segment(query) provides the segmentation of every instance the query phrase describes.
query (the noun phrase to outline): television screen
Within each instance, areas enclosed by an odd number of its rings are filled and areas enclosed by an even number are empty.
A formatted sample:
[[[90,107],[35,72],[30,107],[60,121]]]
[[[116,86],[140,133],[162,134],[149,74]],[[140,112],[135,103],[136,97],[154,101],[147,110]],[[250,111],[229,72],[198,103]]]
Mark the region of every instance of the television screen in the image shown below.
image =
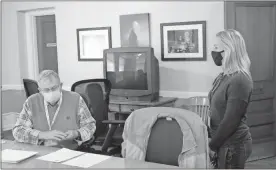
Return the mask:
[[[142,90],[148,90],[147,74],[147,70],[146,53],[129,52],[123,53],[119,53],[113,52],[115,53],[107,53],[106,57],[107,57],[106,61],[107,69],[106,75],[107,79],[109,79],[112,85],[112,89],[121,89]]]

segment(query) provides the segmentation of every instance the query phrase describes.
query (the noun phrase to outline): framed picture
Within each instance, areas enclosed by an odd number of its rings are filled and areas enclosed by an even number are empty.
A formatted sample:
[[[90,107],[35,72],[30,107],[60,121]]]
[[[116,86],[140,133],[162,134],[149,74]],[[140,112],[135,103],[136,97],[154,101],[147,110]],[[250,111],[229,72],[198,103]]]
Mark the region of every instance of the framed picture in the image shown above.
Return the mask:
[[[120,32],[121,46],[124,47],[150,47],[151,42],[150,35],[149,13],[145,13],[143,14],[139,14],[121,15],[120,18]]]
[[[161,41],[161,57],[162,61],[206,61],[206,21],[195,21],[191,22],[187,22],[167,23],[160,23]]]
[[[111,27],[97,27],[95,28],[87,28],[77,29],[77,34],[78,54],[78,61],[102,61],[103,59],[103,50],[106,49],[112,48],[111,29]]]

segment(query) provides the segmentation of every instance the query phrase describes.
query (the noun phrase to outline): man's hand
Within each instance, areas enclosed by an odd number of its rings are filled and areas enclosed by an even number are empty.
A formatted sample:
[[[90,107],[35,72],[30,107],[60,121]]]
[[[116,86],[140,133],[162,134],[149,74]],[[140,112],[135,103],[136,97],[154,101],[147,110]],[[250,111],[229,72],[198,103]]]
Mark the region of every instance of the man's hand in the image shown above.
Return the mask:
[[[65,140],[71,140],[75,139],[79,136],[79,132],[76,130],[70,130],[65,133],[67,136]]]
[[[41,132],[40,132],[38,136],[39,139],[46,140],[55,140],[60,141],[65,139],[67,135],[67,134],[64,133],[60,131],[54,130],[51,131]]]

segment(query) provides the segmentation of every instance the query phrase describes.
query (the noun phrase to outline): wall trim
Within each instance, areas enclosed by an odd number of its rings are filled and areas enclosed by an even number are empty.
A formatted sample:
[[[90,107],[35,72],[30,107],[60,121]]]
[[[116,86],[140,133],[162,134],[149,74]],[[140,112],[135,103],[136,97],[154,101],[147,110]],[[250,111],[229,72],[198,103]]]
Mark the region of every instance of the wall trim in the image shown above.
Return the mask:
[[[2,85],[1,88],[2,91],[11,90],[24,90],[24,86],[22,85]]]
[[[181,91],[171,91],[161,90],[159,94],[160,96],[167,97],[172,97],[183,98],[187,98],[197,96],[208,96],[208,92],[197,92]],[[63,86],[63,89],[70,91],[71,91],[71,86]]]
[[[171,91],[161,90],[160,92],[160,96],[167,97],[172,97],[183,98],[187,98],[195,96],[208,96],[208,92],[197,92],[181,91]],[[24,90],[24,86],[22,85],[3,85],[2,87],[2,91],[9,90]],[[63,89],[69,91],[71,91],[71,86],[63,86]]]
[[[1,89],[2,91],[11,90],[24,90],[24,86],[22,85],[2,85]],[[71,86],[63,86],[63,89],[66,90],[71,91]]]

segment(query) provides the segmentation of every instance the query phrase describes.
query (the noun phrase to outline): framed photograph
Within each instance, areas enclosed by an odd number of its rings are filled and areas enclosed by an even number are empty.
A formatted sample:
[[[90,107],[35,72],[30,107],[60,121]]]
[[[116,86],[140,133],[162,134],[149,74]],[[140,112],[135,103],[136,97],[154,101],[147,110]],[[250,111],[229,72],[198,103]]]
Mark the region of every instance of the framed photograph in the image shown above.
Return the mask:
[[[78,61],[102,61],[103,59],[103,50],[106,49],[112,48],[111,29],[111,27],[98,27],[96,28],[87,28],[77,29],[77,35],[78,55]]]
[[[139,14],[121,15],[120,18],[120,32],[121,46],[124,47],[150,47],[151,42],[150,35],[150,30],[149,13],[145,13],[143,14]]]
[[[206,21],[195,21],[191,22],[187,22],[167,23],[160,23],[161,41],[161,57],[162,61],[206,61]]]

